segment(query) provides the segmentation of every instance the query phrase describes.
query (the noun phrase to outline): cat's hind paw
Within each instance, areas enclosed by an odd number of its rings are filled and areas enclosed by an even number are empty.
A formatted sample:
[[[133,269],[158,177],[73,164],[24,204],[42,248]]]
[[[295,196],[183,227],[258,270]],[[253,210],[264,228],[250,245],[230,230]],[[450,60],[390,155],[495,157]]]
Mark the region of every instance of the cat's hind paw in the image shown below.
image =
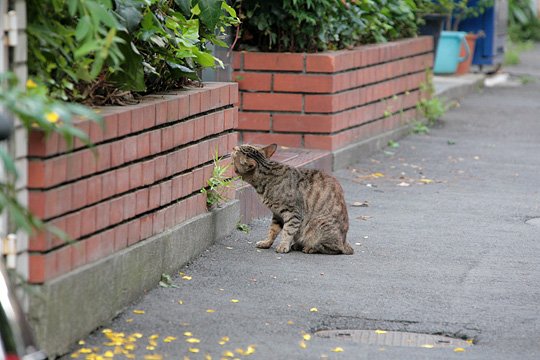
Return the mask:
[[[266,240],[264,240],[257,242],[256,245],[257,248],[266,249],[270,248],[271,247],[273,242],[270,242]]]

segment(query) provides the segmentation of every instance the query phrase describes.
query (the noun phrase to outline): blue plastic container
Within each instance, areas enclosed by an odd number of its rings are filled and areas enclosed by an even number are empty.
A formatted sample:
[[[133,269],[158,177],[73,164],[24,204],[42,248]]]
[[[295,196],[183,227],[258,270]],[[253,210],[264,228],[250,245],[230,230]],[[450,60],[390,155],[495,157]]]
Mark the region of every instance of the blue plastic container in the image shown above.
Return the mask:
[[[452,74],[456,72],[458,64],[466,59],[470,56],[470,51],[465,38],[466,32],[450,31],[442,31],[439,40],[434,66],[434,74]],[[460,57],[460,48],[465,45],[466,53],[465,57]]]

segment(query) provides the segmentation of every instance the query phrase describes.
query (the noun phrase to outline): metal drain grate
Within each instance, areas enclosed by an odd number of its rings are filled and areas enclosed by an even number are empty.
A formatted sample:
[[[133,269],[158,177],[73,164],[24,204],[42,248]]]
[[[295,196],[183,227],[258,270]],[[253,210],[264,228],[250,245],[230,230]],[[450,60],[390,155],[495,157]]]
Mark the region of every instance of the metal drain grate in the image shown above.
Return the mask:
[[[445,336],[417,333],[392,331],[372,330],[352,330],[347,329],[343,330],[322,330],[315,333],[318,336],[323,338],[344,339],[358,343],[371,345],[388,346],[403,346],[414,347],[437,348],[446,348],[467,347],[472,345],[472,341],[453,338]]]

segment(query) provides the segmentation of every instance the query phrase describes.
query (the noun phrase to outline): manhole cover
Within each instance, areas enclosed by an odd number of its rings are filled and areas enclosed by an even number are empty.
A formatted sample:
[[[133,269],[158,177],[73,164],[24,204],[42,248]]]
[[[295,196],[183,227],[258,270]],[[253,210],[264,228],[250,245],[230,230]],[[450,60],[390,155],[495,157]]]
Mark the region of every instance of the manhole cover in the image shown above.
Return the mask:
[[[407,332],[372,330],[322,330],[315,333],[320,337],[327,338],[344,339],[363,344],[385,346],[403,346],[414,347],[437,348],[444,348],[467,347],[472,345],[472,340],[465,340],[453,338],[445,336]]]
[[[525,223],[531,225],[535,226],[539,226],[540,228],[540,217],[535,217],[537,218],[532,218],[526,221]]]

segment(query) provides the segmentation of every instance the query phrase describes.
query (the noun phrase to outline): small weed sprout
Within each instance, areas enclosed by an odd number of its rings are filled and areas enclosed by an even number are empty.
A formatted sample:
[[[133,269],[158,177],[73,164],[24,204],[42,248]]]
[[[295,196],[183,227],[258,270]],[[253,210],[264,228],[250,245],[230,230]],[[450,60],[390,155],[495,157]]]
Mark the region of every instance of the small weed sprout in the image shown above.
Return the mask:
[[[224,158],[219,157],[217,149],[216,149],[213,160],[214,167],[213,170],[212,175],[207,181],[207,186],[202,188],[200,192],[206,195],[206,202],[209,209],[219,205],[228,200],[227,196],[224,194],[226,189],[231,187],[238,177],[229,178],[225,175],[231,164],[224,166],[220,163]]]
[[[422,116],[423,118],[427,119],[427,126],[418,121],[414,124],[413,131],[415,133],[420,133],[424,134],[429,132],[428,126],[432,126],[445,114],[449,107],[448,105],[444,103],[441,99],[435,96],[435,89],[433,83],[433,75],[431,69],[426,69],[426,82],[421,84],[421,92],[427,96],[418,101],[416,106],[418,111]]]
[[[247,234],[248,233],[251,231],[250,226],[246,224],[239,221],[236,226],[237,230],[241,231]]]

